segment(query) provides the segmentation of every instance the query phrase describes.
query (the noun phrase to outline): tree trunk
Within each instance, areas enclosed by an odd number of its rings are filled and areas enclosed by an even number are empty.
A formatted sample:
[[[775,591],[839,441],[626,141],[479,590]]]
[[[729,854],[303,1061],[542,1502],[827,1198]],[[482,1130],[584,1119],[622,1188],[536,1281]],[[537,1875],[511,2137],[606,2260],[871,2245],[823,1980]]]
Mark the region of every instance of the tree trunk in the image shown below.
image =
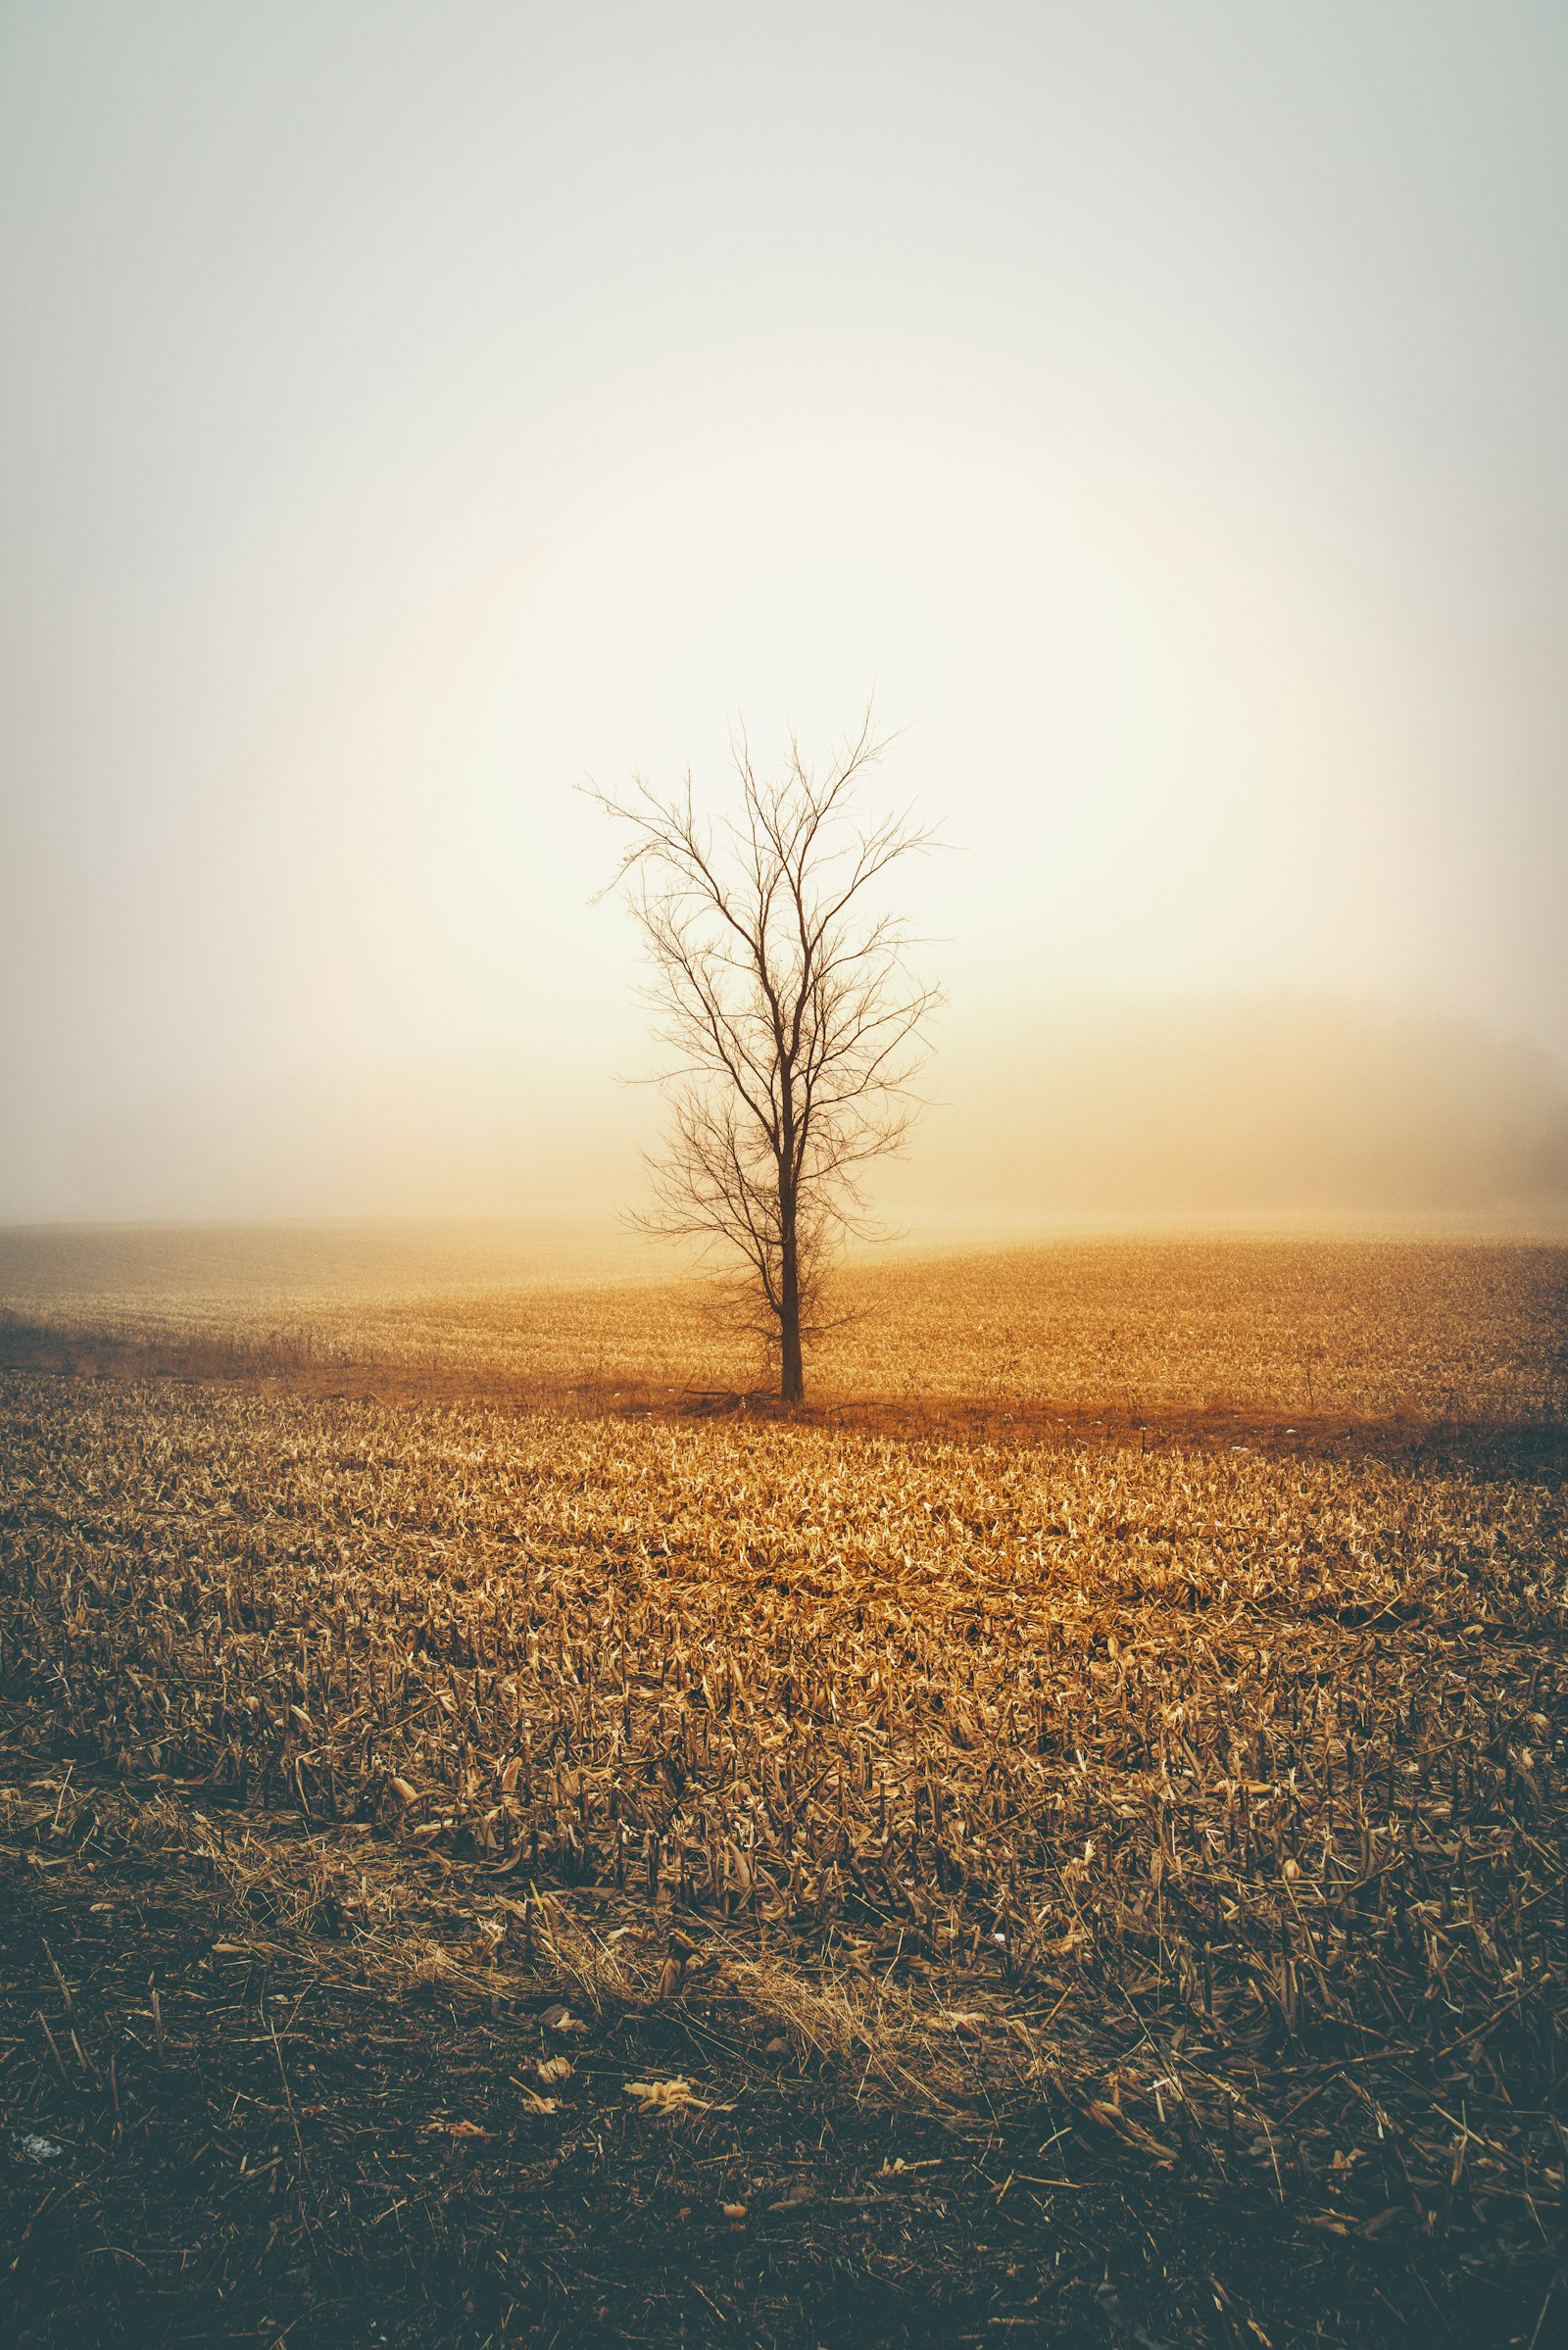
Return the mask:
[[[786,1404],[804,1401],[804,1372],[801,1332],[798,1240],[793,1202],[781,1201],[780,1332],[780,1397]]]

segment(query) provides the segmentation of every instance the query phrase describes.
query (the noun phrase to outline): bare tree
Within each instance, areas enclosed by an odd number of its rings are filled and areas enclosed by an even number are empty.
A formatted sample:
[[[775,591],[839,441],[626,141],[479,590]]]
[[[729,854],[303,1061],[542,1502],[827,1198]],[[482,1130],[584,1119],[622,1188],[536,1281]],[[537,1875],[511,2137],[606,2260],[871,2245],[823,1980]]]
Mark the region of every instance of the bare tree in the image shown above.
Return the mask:
[[[781,769],[760,774],[743,736],[731,745],[740,805],[715,820],[698,811],[690,775],[667,803],[638,776],[628,797],[590,794],[622,828],[627,842],[615,876],[647,944],[656,1035],[673,1056],[663,1078],[673,1112],[665,1146],[650,1162],[655,1203],[637,1222],[666,1237],[700,1237],[736,1267],[733,1293],[747,1324],[777,1349],[781,1399],[804,1398],[803,1346],[821,1329],[823,1276],[844,1236],[870,1230],[860,1177],[870,1161],[901,1150],[919,1105],[909,1087],[924,1057],[923,1027],[941,996],[908,970],[906,925],[883,906],[882,877],[932,840],[905,814],[866,816],[857,791],[889,745],[874,737],[869,709],[858,733],[821,769],[807,764],[793,736]]]

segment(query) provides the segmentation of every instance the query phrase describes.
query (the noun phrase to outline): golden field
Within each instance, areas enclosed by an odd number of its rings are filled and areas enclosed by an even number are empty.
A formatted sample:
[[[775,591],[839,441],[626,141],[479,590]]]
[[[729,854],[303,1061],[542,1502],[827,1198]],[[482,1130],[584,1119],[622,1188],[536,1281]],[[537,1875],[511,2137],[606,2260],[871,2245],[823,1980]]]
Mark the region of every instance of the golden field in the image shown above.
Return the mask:
[[[855,1270],[842,1293],[861,1316],[819,1351],[816,1414],[784,1420],[733,1397],[756,1368],[716,1340],[693,1289],[647,1282],[286,1303],[240,1294],[17,1300],[11,1346],[45,1358],[3,1374],[0,1565],[2,1672],[27,1752],[66,1763],[9,1791],[0,1836],[43,1865],[101,1836],[196,1860],[235,1906],[226,1948],[290,1946],[326,1981],[524,2003],[546,1979],[591,2010],[752,2015],[857,2100],[966,2120],[1055,2097],[1069,2127],[1137,2167],[1287,2199],[1294,2224],[1347,2239],[1398,2225],[1482,2265],[1537,2261],[1563,2209],[1568,1849],[1562,1796],[1568,1548],[1561,1440],[1566,1253],[1542,1247],[1196,1242],[1088,1245]]]
[[[1568,1249],[1545,1241],[1193,1238],[1072,1240],[1025,1248],[869,1257],[844,1270],[829,1300],[834,1326],[811,1351],[808,1395],[812,1399],[1152,1411],[1218,1405],[1269,1414],[1528,1420],[1568,1412]],[[701,1279],[667,1280],[660,1253],[553,1232],[523,1248],[483,1230],[469,1242],[368,1229],[294,1234],[282,1228],[196,1243],[177,1233],[102,1233],[89,1251],[66,1236],[0,1235],[0,1312],[24,1339],[37,1331],[75,1345],[85,1365],[104,1341],[146,1362],[209,1371],[392,1373],[452,1391],[606,1400],[757,1388],[768,1374],[750,1344],[726,1334]]]

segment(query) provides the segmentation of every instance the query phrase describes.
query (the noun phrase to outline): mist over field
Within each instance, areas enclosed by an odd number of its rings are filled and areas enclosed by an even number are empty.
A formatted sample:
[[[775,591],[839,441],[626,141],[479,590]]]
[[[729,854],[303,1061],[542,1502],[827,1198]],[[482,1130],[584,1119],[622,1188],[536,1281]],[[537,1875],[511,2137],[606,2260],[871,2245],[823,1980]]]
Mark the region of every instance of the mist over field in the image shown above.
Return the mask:
[[[1284,996],[1044,1002],[987,1028],[954,1007],[921,1089],[927,1104],[906,1158],[877,1170],[872,1190],[884,1225],[914,1238],[1052,1228],[1065,1220],[1211,1216],[1522,1218],[1555,1229],[1568,1215],[1568,1086],[1553,1055],[1529,1036],[1504,1037],[1450,1016],[1389,1013],[1343,1000]],[[271,1089],[206,1079],[117,1105],[46,1139],[11,1130],[0,1150],[11,1221],[341,1217],[588,1219],[613,1255],[615,1215],[641,1199],[641,1151],[658,1146],[660,1102],[650,1088],[616,1086],[612,1071],[569,1071],[497,1053],[482,1063],[354,1065]]]
[[[1026,1221],[1032,1213],[1187,1214],[1533,1213],[1553,1222],[1568,1213],[1568,1086],[1553,1056],[1529,1037],[1502,1038],[1443,1015],[1394,1015],[1346,1002],[1287,997],[1045,1005],[1027,1042],[1003,1033],[953,1071],[954,1105],[934,1107],[908,1175],[890,1182],[907,1215],[970,1207],[973,1221]],[[939,1063],[932,1090],[940,1093],[949,1070]]]

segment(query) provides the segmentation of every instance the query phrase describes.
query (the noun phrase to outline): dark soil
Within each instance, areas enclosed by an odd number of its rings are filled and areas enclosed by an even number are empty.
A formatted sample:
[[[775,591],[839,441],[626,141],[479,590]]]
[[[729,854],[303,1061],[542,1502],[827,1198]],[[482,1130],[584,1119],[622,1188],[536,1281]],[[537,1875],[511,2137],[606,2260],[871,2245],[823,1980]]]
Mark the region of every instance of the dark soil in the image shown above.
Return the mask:
[[[1393,2181],[1385,2210],[1341,2231],[1285,2179],[1265,2187],[1156,2168],[1066,2108],[941,2113],[914,2087],[903,2112],[863,2102],[854,2079],[765,2038],[767,2024],[694,1987],[659,2008],[559,2022],[563,1986],[542,1970],[525,1997],[471,1998],[432,1984],[400,1996],[357,1977],[351,1945],[256,1930],[188,1856],[141,1849],[112,1826],[145,1794],[181,1801],[179,1788],[106,1787],[84,1839],[63,1852],[38,1839],[0,1851],[0,2339],[20,2350],[134,2344],[709,2343],[855,2345],[1038,2340],[1135,2349],[1433,2342],[1543,2349],[1565,2338],[1568,2282],[1544,2225],[1514,2206],[1488,2238],[1446,2231]],[[49,1768],[20,1713],[5,1721],[0,1780],[22,1788]],[[684,2077],[706,2103],[674,2115],[645,2114],[626,2084]],[[432,1899],[461,1903],[464,1872],[441,1867]],[[542,2082],[538,2065],[567,2055],[570,2078]]]

